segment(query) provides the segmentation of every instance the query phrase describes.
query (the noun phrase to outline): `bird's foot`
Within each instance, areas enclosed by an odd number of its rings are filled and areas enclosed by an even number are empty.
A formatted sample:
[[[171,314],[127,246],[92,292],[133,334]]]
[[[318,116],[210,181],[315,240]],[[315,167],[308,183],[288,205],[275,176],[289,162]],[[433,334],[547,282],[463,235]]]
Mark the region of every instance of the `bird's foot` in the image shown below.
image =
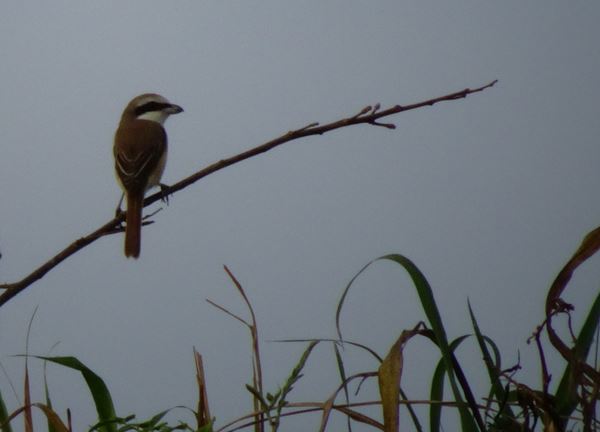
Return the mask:
[[[160,187],[161,201],[165,202],[168,206],[169,204],[169,192],[170,186],[160,183],[159,186]]]

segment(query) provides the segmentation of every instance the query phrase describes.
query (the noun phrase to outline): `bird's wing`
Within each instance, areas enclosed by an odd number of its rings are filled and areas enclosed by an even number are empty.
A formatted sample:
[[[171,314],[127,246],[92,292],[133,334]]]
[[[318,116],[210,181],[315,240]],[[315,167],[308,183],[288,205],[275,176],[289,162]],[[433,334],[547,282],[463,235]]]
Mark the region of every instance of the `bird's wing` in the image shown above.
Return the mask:
[[[126,126],[122,126],[117,129],[114,148],[115,168],[118,176],[124,188],[129,191],[136,190],[145,190],[148,186],[148,180],[158,167],[161,159],[167,149],[167,137],[164,128],[156,122],[141,120],[136,120]]]

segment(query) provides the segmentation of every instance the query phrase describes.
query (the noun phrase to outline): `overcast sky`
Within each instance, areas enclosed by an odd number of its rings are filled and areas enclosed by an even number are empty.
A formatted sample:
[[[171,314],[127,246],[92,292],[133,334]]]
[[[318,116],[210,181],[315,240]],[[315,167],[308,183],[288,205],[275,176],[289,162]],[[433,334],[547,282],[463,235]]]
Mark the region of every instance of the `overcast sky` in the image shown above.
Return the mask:
[[[174,405],[195,406],[196,396],[192,346],[204,355],[211,407],[219,426],[250,411],[250,342],[245,328],[204,301],[207,297],[245,317],[248,313],[221,266],[227,264],[243,284],[259,318],[267,389],[281,384],[305,346],[268,342],[285,338],[335,337],[335,307],[346,284],[367,261],[390,252],[409,256],[429,278],[451,339],[471,331],[466,304],[469,298],[483,330],[497,342],[509,367],[521,353],[523,372],[516,378],[539,387],[539,368],[534,349],[525,342],[542,317],[546,289],[587,232],[600,225],[600,162],[598,102],[600,95],[600,4],[596,2],[356,1],[80,1],[26,2],[7,0],[0,4],[0,140],[2,147],[0,162],[0,281],[18,280],[70,243],[111,219],[120,193],[113,174],[112,139],[122,109],[134,95],[157,91],[186,110],[168,120],[169,157],[163,181],[171,184],[211,163],[314,121],[326,122],[352,115],[368,104],[409,104],[499,79],[496,87],[468,98],[393,116],[397,129],[357,126],[294,142],[208,177],[176,195],[143,231],[140,260],[124,259],[122,234],[103,238],[72,257],[0,309],[0,360],[21,398],[23,359],[10,356],[24,352],[26,327],[36,306],[40,306],[31,333],[30,352],[43,355],[57,342],[53,355],[74,355],[103,377],[113,396],[119,416],[135,413],[142,419]],[[425,318],[409,280],[397,265],[378,262],[357,280],[341,316],[344,335],[384,354],[400,333]],[[71,408],[76,431],[95,422],[93,406],[80,376],[58,367],[48,368],[48,380],[57,410]],[[291,400],[325,400],[338,384],[331,346],[318,347]],[[404,383],[410,397],[427,399],[430,375],[439,355],[426,342],[408,345]],[[596,256],[578,272],[566,296],[581,318],[597,293],[600,267]],[[471,345],[462,356],[472,380],[487,388],[479,353]],[[345,350],[350,372],[374,370],[378,365],[361,352]],[[284,430],[316,430],[318,414],[284,424]],[[32,360],[33,399],[42,401],[41,364]],[[19,405],[3,375],[0,390],[11,410]],[[551,363],[555,378],[563,372],[555,358]],[[373,386],[365,388],[365,398],[376,394]],[[182,410],[172,417],[192,421]],[[449,411],[445,419],[450,425],[457,416]]]

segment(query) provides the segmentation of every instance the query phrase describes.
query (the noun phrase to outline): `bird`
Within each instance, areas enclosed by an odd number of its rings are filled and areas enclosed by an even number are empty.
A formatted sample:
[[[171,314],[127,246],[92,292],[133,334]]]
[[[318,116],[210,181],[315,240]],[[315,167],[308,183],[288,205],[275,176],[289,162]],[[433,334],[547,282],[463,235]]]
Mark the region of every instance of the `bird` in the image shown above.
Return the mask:
[[[113,151],[116,177],[126,199],[126,219],[124,253],[126,257],[138,258],[140,254],[141,240],[142,211],[145,192],[155,186],[163,186],[160,182],[166,163],[168,142],[166,133],[163,124],[170,115],[183,112],[183,108],[170,102],[164,97],[155,93],[146,93],[133,98],[127,105],[122,114],[114,139]]]

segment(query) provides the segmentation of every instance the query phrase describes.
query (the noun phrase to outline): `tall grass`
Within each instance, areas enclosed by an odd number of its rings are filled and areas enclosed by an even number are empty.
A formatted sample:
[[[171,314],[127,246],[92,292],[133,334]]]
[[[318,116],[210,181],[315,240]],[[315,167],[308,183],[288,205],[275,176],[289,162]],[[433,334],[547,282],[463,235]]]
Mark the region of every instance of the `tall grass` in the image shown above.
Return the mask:
[[[537,346],[542,373],[539,387],[533,388],[518,381],[517,367],[502,368],[501,355],[491,336],[484,334],[485,323],[480,323],[471,305],[467,304],[473,334],[450,337],[446,330],[432,289],[423,272],[408,257],[398,254],[385,255],[370,262],[357,272],[343,290],[336,311],[337,339],[287,340],[305,345],[305,349],[296,363],[290,367],[289,375],[276,390],[266,391],[263,384],[264,373],[261,360],[258,321],[249,298],[234,274],[225,266],[225,270],[248,309],[251,320],[246,320],[213,302],[208,302],[241,323],[249,330],[252,356],[252,376],[246,388],[252,403],[251,412],[219,424],[211,417],[202,356],[194,350],[198,399],[195,409],[183,408],[194,413],[195,425],[181,421],[173,425],[164,420],[169,408],[141,422],[134,416],[118,417],[109,390],[101,378],[75,357],[33,356],[26,353],[24,364],[23,404],[12,412],[8,410],[0,392],[0,424],[3,432],[12,432],[13,425],[21,416],[25,432],[44,429],[50,432],[72,432],[69,411],[64,416],[54,410],[50,399],[51,391],[44,381],[45,401],[32,403],[28,370],[30,358],[56,364],[80,374],[95,403],[98,422],[89,430],[104,432],[139,431],[170,431],[229,432],[251,428],[256,432],[285,430],[285,417],[321,412],[320,431],[328,430],[331,414],[345,416],[348,432],[358,423],[377,430],[396,431],[400,428],[401,407],[405,407],[411,430],[429,430],[435,432],[443,430],[443,410],[455,410],[458,414],[462,431],[533,431],[600,430],[600,424],[596,417],[597,402],[600,396],[600,373],[596,367],[597,358],[588,359],[594,345],[598,353],[598,324],[600,317],[600,292],[585,315],[582,327],[565,342],[553,326],[553,317],[564,315],[571,319],[575,309],[561,298],[575,270],[586,260],[600,249],[600,227],[587,235],[579,248],[559,272],[546,297],[546,315],[531,337]],[[407,272],[417,293],[423,312],[423,321],[415,323],[414,327],[398,331],[398,338],[385,354],[378,353],[365,343],[344,339],[338,322],[353,284],[372,263],[383,260],[394,263]],[[414,338],[425,338],[439,351],[439,362],[431,372],[430,399],[426,401],[409,400],[401,387],[404,368],[404,352],[409,349]],[[333,389],[323,389],[325,395],[321,401],[291,402],[289,398],[296,384],[302,380],[305,367],[315,349],[328,346],[333,347],[340,383]],[[485,395],[475,396],[466,372],[453,352],[464,343],[475,343],[481,355],[481,365],[490,380]],[[345,352],[339,348],[348,344],[369,354],[378,367],[371,370],[350,372],[346,365]],[[349,390],[350,383],[376,379],[380,395],[377,400],[356,400]],[[564,361],[562,373],[548,370],[546,359],[549,349],[558,352]],[[33,427],[32,409],[38,409],[47,419],[46,425]],[[420,418],[412,408],[418,404],[429,406],[428,418]],[[359,409],[366,406],[380,406],[381,416],[367,415]],[[555,389],[550,386],[550,375],[561,376]],[[541,342],[543,333],[547,335],[550,343]],[[451,398],[444,400],[444,394],[451,394]],[[444,391],[447,384],[450,392]]]

